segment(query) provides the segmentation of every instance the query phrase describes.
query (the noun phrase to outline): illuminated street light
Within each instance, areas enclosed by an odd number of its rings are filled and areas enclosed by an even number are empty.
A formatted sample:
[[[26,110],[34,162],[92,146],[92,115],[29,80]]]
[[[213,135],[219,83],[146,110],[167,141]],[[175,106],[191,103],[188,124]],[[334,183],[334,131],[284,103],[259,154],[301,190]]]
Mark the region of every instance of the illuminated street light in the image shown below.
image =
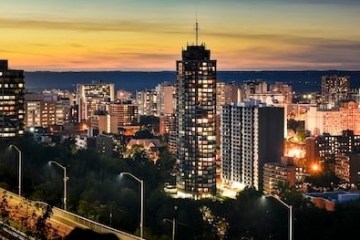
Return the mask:
[[[293,240],[293,206],[286,203],[279,198],[281,197],[270,195],[266,196],[262,196],[262,198],[273,197],[271,198],[275,199],[283,205],[289,209],[289,221],[288,219],[289,225],[289,229],[288,234],[289,234],[288,238],[289,240]]]
[[[64,199],[63,197],[64,208],[65,212],[67,209],[67,204],[66,206],[67,198],[67,180],[68,180],[66,172],[66,167],[62,166],[62,165],[55,161],[49,161],[49,165],[54,164],[63,169],[64,171],[64,179],[63,177],[64,185]]]
[[[121,174],[120,172],[120,177],[127,175],[133,178],[140,183],[141,191],[141,202],[140,219],[140,238],[143,238],[143,226],[144,208],[144,181],[138,178],[132,174],[128,172],[122,172]]]
[[[14,145],[10,145],[9,147],[11,150],[11,148],[15,149],[18,153],[19,166],[18,171],[18,195],[21,196],[22,190],[22,180],[21,182],[22,178],[22,152]]]

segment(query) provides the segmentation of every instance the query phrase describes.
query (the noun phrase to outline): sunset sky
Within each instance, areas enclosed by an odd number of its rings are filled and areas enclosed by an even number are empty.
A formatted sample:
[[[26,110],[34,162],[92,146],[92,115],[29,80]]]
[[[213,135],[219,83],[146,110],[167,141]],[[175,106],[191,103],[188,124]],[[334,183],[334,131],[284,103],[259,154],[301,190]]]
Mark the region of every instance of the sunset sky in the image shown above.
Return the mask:
[[[212,58],[218,60],[218,70],[305,70],[309,69],[326,70],[330,69],[345,70],[360,70],[360,0],[180,0],[24,0],[1,1],[0,12],[0,59],[9,59],[10,68],[32,70],[143,70],[147,71],[168,70],[175,70],[175,61],[181,58],[181,49],[195,42],[195,20],[197,14],[200,30],[199,41],[204,43],[212,52]]]

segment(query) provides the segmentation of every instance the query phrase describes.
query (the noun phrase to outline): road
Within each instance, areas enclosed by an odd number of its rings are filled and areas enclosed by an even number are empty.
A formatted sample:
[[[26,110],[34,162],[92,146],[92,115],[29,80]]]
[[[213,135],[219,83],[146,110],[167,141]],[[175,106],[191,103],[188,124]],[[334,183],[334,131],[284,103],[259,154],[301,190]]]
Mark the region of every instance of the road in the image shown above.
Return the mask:
[[[43,202],[39,202],[31,201],[18,195],[0,188],[0,220],[6,223],[10,223],[12,226],[16,226],[17,229],[23,232],[35,232],[37,228],[36,225],[40,217],[44,215],[47,204]],[[52,216],[47,219],[44,227],[40,232],[44,233],[45,231],[49,239],[62,239],[72,231],[75,227],[92,230],[99,233],[112,233],[119,237],[119,239],[126,240],[142,240],[139,237],[107,226],[90,220],[67,211],[54,207],[52,208]],[[21,239],[20,237],[15,239]]]

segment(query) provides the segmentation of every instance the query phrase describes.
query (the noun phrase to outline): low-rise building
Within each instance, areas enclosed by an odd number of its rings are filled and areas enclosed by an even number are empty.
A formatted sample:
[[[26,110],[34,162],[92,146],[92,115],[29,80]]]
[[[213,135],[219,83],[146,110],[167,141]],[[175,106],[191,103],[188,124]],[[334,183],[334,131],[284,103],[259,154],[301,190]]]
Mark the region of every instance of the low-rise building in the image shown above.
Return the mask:
[[[264,165],[263,172],[264,170],[263,177],[263,191],[265,195],[274,195],[278,194],[278,185],[280,182],[283,183],[288,183],[292,186],[295,186],[296,182],[296,166],[292,165],[287,165],[279,163],[265,163]]]

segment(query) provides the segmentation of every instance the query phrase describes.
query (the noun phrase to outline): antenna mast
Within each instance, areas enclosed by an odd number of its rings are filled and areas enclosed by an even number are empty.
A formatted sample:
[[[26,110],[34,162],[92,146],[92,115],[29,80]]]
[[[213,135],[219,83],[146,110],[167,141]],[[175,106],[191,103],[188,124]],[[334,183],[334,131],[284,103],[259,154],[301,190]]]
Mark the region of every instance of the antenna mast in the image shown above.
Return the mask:
[[[198,22],[198,18],[197,14],[198,16],[197,9],[197,3],[196,6],[196,45],[198,45],[198,37],[199,31]]]

